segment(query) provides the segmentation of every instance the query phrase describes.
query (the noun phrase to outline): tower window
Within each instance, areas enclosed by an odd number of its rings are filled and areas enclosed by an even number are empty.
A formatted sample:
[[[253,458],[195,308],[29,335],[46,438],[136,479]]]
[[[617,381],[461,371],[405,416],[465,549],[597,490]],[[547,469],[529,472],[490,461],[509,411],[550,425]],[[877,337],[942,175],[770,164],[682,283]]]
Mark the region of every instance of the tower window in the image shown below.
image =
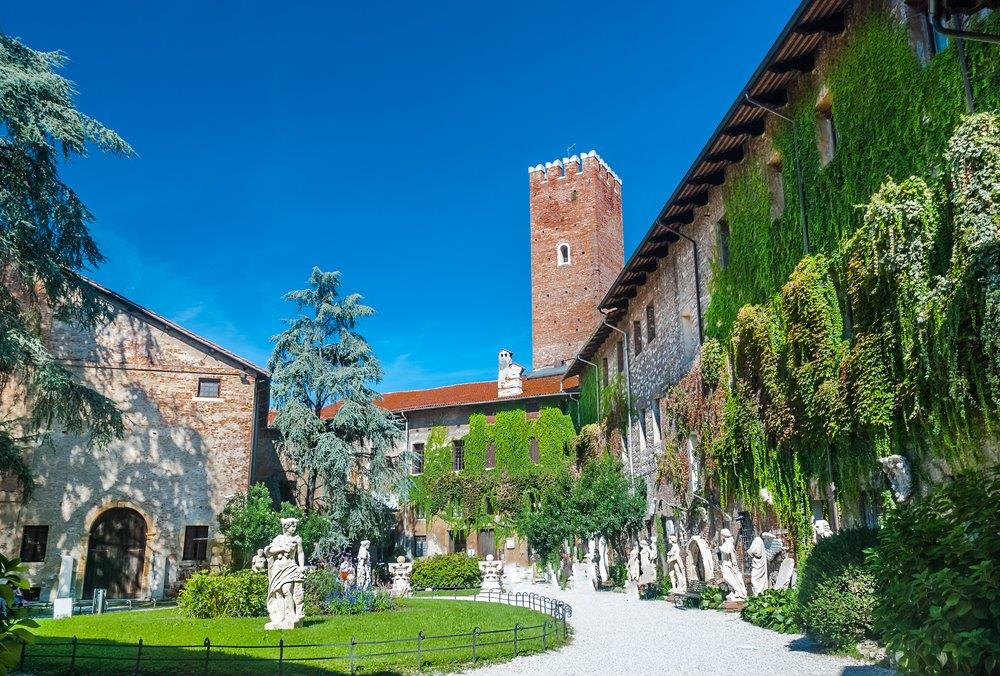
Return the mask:
[[[571,265],[571,254],[570,245],[564,242],[559,244],[558,249],[558,266]]]

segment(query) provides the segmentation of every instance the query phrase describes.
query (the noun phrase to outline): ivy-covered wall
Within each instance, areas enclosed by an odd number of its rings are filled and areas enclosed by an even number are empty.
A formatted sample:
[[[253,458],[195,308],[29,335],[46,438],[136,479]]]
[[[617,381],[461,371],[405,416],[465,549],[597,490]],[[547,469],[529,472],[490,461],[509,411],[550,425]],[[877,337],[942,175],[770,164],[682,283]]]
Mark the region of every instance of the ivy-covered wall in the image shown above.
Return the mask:
[[[920,483],[929,467],[941,472],[983,461],[1000,422],[1000,339],[1000,121],[989,114],[968,119],[955,46],[922,65],[908,43],[907,28],[873,2],[874,9],[852,17],[847,31],[820,60],[815,77],[804,77],[789,106],[800,148],[808,209],[811,256],[803,252],[795,176],[792,126],[777,119],[769,121],[770,142],[781,160],[785,209],[773,219],[766,152],[758,152],[730,171],[721,191],[730,232],[728,266],[714,264],[706,326],[709,352],[727,355],[723,369],[705,369],[704,360],[672,390],[664,406],[678,433],[669,435],[658,478],[680,490],[690,470],[684,456],[689,433],[695,435],[714,498],[724,503],[733,499],[761,514],[772,512],[802,549],[811,541],[811,501],[832,480],[841,509],[858,514],[860,495],[883,489],[877,458],[895,453],[910,459]],[[1000,111],[1000,47],[968,42],[966,46],[977,111]],[[817,142],[817,99],[828,91],[837,135],[836,153],[823,167]],[[1000,33],[1000,15],[994,13],[979,29]]]
[[[875,2],[872,10],[852,18],[842,41],[819,62],[820,77],[804,79],[789,108],[795,124],[802,161],[812,251],[837,256],[841,243],[861,224],[861,209],[888,176],[900,180],[909,176],[938,174],[947,141],[965,111],[963,86],[955,48],[946,49],[924,66],[909,44],[907,28]],[[764,164],[770,157],[754,156],[729,172],[724,189],[725,217],[730,229],[728,265],[723,269],[713,263],[711,301],[706,313],[706,334],[711,337],[728,337],[741,306],[764,302],[779,290],[803,255],[791,124],[772,118],[768,131],[781,160],[785,207],[779,218],[771,219],[771,197]],[[1000,47],[978,43],[965,44],[977,111],[1000,110]],[[817,140],[817,100],[824,85],[829,91],[837,137],[836,151],[830,163],[822,167]],[[994,12],[980,29],[1000,33],[1000,15]]]
[[[468,420],[468,432],[460,437],[449,437],[449,427],[440,424],[432,429],[425,443],[423,473],[414,476],[409,499],[411,504],[420,506],[427,517],[444,520],[451,530],[472,531],[488,527],[498,531],[501,536],[512,531],[516,516],[537,502],[543,492],[558,482],[575,462],[571,443],[577,433],[571,416],[554,407],[540,409],[537,417],[531,419],[520,409],[499,411],[491,423],[485,414],[472,414]],[[453,441],[457,438],[464,440],[464,470],[452,471]],[[494,448],[495,468],[485,467],[490,445]],[[532,440],[538,441],[538,463],[531,459]]]

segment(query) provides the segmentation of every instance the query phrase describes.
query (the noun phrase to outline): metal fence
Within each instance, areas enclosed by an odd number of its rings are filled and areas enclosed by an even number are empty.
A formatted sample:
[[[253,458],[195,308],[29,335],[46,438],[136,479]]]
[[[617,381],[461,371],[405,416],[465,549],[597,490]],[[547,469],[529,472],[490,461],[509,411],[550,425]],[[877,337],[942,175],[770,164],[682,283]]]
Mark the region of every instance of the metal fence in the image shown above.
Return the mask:
[[[111,612],[129,610],[176,607],[176,600],[172,599],[106,599],[105,612]],[[52,613],[53,607],[52,602],[27,602],[23,605],[27,610],[29,616],[36,617]],[[73,602],[73,615],[93,613],[93,600],[80,599]]]
[[[422,630],[412,637],[372,641],[358,641],[353,636],[350,642],[311,644],[286,643],[282,637],[276,645],[245,645],[215,644],[207,637],[201,645],[167,645],[146,643],[142,638],[134,644],[113,643],[77,639],[46,641],[22,645],[19,669],[30,671],[39,667],[49,671],[63,666],[68,674],[83,669],[97,673],[106,671],[139,673],[168,669],[171,673],[202,674],[227,672],[234,667],[241,671],[266,661],[272,663],[278,675],[290,674],[295,666],[330,664],[341,666],[354,675],[358,665],[375,658],[399,657],[396,667],[423,669],[429,653],[467,653],[475,665],[483,648],[494,646],[509,646],[513,656],[539,645],[543,651],[568,635],[567,619],[572,615],[572,608],[564,602],[532,593],[511,593],[491,591],[456,598],[497,603],[532,609],[549,615],[549,619],[534,625],[517,624],[507,629],[483,629],[478,626],[465,633],[427,636]],[[244,654],[220,652],[236,649]],[[447,594],[460,590],[435,590]]]

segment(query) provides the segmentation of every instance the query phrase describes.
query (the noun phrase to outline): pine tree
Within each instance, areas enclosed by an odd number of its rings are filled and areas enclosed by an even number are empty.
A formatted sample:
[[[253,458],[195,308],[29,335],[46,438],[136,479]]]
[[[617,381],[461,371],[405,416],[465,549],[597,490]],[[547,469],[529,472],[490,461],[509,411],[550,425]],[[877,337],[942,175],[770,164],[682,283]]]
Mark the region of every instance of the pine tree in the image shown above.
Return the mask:
[[[58,52],[36,52],[14,38],[0,34],[0,305],[0,388],[6,411],[26,410],[0,418],[0,479],[14,476],[28,498],[34,483],[23,451],[42,442],[48,429],[55,426],[74,433],[89,431],[91,442],[101,444],[123,435],[123,416],[111,400],[84,385],[45,347],[41,328],[51,319],[91,328],[108,316],[109,308],[78,274],[96,266],[104,260],[88,229],[93,217],[76,193],[58,177],[59,165],[75,156],[85,156],[89,145],[121,155],[132,154],[130,146],[114,132],[74,108],[72,83],[54,72],[66,59]]]
[[[391,452],[402,431],[398,417],[376,405],[380,397],[373,388],[384,375],[370,344],[355,330],[359,319],[373,315],[374,309],[362,304],[359,293],[340,297],[340,274],[313,268],[307,289],[289,292],[284,299],[295,303],[299,317],[287,321],[288,328],[272,340],[276,343],[269,365],[272,372],[272,390],[276,416],[273,424],[281,432],[280,452],[298,477],[302,508],[322,511],[333,522],[330,534],[316,547],[319,555],[330,554],[363,537],[380,542],[392,528],[389,502],[405,488],[407,476],[403,457]]]

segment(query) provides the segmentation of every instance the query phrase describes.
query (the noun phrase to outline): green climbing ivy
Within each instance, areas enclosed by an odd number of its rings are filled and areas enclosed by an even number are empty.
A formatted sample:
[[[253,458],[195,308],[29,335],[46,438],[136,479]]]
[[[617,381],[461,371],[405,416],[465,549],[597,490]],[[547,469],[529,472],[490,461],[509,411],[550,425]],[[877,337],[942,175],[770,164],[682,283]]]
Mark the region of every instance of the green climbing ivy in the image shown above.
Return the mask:
[[[452,471],[453,439],[447,438],[447,427],[435,425],[424,445],[424,472],[414,477],[409,502],[420,507],[429,518],[437,518],[447,522],[452,530],[472,531],[487,527],[496,530],[501,538],[512,532],[518,516],[537,505],[541,498],[575,463],[574,442],[576,431],[572,419],[557,408],[546,407],[533,419],[528,418],[523,410],[515,409],[498,412],[493,423],[484,414],[472,414],[469,419],[469,432],[463,436],[464,470]],[[490,447],[494,449],[495,467],[486,467]],[[538,444],[538,462],[533,462],[532,441]]]

